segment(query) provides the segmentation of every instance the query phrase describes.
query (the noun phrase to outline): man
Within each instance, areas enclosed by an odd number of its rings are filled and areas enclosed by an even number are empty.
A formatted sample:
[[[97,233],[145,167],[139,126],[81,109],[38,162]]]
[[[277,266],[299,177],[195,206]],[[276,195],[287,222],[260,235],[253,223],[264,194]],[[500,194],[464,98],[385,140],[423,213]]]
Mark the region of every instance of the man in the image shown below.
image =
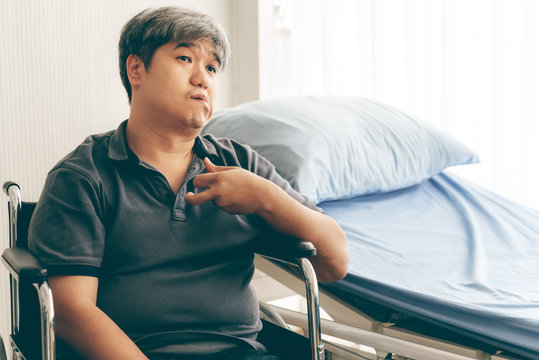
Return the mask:
[[[190,358],[272,359],[255,339],[261,327],[256,296],[249,284],[253,271],[253,238],[267,227],[310,241],[317,247],[318,255],[312,260],[319,279],[325,281],[342,278],[347,272],[348,253],[345,236],[336,222],[322,213],[307,199],[295,192],[275,171],[272,165],[249,148],[230,140],[198,135],[211,118],[216,94],[217,72],[226,65],[229,48],[225,34],[209,15],[187,9],[166,7],[140,12],[124,26],[119,44],[121,76],[131,104],[130,117],[115,131],[90,137],[51,170],[30,227],[29,246],[49,269],[51,286],[55,301],[57,335],[83,357],[90,359],[177,359]]]

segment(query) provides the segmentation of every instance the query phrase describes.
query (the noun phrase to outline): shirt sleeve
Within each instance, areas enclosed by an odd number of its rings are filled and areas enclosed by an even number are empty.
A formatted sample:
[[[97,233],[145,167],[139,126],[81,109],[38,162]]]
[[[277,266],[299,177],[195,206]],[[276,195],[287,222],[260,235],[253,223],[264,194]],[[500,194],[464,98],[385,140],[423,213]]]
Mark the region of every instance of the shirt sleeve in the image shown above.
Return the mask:
[[[253,171],[258,175],[267,179],[271,181],[280,187],[288,193],[292,197],[299,202],[313,210],[320,212],[323,212],[323,210],[316,206],[311,199],[304,195],[298,192],[291,186],[289,182],[282,177],[276,170],[273,164],[263,157],[257,153],[253,151],[254,153],[252,160]]]
[[[103,257],[105,238],[105,228],[102,220],[103,214],[101,203],[102,196],[94,182],[91,178],[79,170],[66,167],[59,167],[52,170],[47,177],[43,191],[30,223],[28,243],[29,248],[47,268],[50,275],[75,275],[98,276]]]
[[[275,166],[268,160],[258,153],[248,145],[242,144],[230,139],[226,139],[223,141],[230,142],[226,144],[220,143],[225,149],[233,148],[232,154],[233,152],[234,161],[244,168],[266,179],[271,181],[280,187],[296,200],[313,210],[323,213],[323,210],[317,207],[309,198],[298,192],[291,186],[289,182],[280,175],[276,170]],[[230,154],[224,154],[225,162],[229,161]],[[231,166],[235,164],[227,164]]]

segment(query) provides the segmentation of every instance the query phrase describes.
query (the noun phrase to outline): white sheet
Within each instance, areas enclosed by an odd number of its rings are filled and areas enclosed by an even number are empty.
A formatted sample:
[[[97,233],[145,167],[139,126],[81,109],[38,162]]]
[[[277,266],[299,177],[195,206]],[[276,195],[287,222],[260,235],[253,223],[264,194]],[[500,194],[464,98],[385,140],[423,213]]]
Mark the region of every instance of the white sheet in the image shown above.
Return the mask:
[[[401,309],[487,337],[530,350],[539,358],[539,212],[508,200],[449,173],[441,173],[418,185],[391,193],[358,197],[353,199],[327,202],[318,205],[340,223],[348,236],[351,254],[350,275],[338,286],[356,291],[378,293],[379,300],[397,304]]]

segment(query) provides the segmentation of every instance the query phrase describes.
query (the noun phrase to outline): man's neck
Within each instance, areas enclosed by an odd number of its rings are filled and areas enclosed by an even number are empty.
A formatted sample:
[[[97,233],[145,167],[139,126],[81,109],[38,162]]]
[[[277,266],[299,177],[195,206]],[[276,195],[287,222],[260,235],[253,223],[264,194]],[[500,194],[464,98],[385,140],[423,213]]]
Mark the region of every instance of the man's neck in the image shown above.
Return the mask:
[[[132,113],[126,126],[126,137],[130,148],[140,159],[153,165],[155,163],[166,163],[170,161],[181,161],[183,160],[190,161],[192,157],[192,153],[195,139],[198,134],[180,134],[175,131],[159,126],[158,123],[135,117]]]
[[[126,136],[129,147],[141,160],[152,166],[163,174],[167,180],[172,190],[176,194],[184,179],[187,170],[193,158],[193,150],[195,138],[198,134],[187,136],[178,134],[173,131],[156,126],[156,123],[140,120],[142,119],[129,117],[126,129]]]

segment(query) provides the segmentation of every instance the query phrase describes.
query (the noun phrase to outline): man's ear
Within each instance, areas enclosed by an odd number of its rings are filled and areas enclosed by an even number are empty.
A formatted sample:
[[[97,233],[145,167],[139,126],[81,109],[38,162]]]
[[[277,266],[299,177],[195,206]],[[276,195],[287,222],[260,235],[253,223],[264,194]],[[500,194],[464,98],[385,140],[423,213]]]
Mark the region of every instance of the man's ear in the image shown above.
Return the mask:
[[[131,88],[134,88],[140,85],[141,81],[141,74],[145,68],[143,63],[139,56],[132,54],[127,57],[126,64],[127,75],[131,85]]]

